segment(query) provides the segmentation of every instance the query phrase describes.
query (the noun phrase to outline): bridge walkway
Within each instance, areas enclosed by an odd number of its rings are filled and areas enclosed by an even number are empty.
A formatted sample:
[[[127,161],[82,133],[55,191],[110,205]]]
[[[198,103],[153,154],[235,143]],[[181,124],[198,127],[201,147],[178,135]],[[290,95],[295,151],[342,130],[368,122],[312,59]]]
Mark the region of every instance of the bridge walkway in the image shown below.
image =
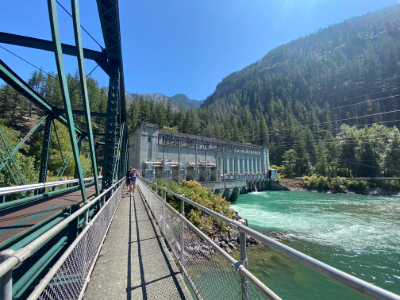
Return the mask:
[[[116,299],[192,299],[180,273],[169,252],[148,208],[141,197],[140,193],[136,189],[134,197],[130,197],[127,193],[123,195],[107,235],[83,299],[89,300]]]

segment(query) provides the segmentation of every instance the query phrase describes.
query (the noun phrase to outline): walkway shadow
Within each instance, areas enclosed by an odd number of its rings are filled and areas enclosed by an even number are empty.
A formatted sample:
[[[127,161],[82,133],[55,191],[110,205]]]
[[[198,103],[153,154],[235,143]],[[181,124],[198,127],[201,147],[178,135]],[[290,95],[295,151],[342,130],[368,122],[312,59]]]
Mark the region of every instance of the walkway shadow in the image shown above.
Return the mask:
[[[154,221],[151,216],[145,201],[142,200],[140,196],[138,197],[130,197],[130,205],[129,222],[130,222],[129,231],[128,261],[127,288],[126,291],[128,300],[132,300],[131,292],[137,288],[141,288],[142,294],[143,299],[147,300],[148,298],[146,287],[147,286],[155,282],[171,277],[177,289],[181,299],[187,299],[184,294],[178,281],[177,276],[180,272],[175,272],[172,267],[163,247],[160,238],[154,225]],[[164,259],[167,265],[170,275],[166,276],[150,281],[146,281],[144,276],[146,271],[143,264],[142,257],[142,251],[143,251],[141,243],[142,241],[149,240],[147,239],[140,240],[139,222],[141,221],[137,221],[137,211],[136,202],[140,202],[139,201],[143,202],[146,213],[150,221],[152,228],[156,235],[155,239],[157,239],[158,245],[162,253]],[[135,217],[135,223],[137,235],[138,253],[140,273],[141,283],[139,286],[132,286],[131,272],[132,268],[131,263],[131,251],[132,239],[131,235],[132,231],[132,204],[133,202]]]

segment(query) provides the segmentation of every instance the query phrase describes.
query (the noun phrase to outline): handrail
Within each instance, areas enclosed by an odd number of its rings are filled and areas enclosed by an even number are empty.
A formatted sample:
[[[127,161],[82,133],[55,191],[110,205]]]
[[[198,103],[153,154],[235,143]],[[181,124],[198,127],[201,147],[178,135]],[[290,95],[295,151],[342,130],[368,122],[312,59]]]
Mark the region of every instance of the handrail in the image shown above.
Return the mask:
[[[39,297],[46,287],[51,281],[66,260],[76,247],[80,241],[84,238],[87,231],[92,227],[94,223],[101,213],[106,207],[109,202],[107,202],[100,210],[96,215],[85,227],[75,240],[71,244],[45,276],[39,283],[32,292],[26,300],[34,300],[39,298]],[[87,276],[90,276],[95,265],[96,259],[94,259],[93,263],[89,271]],[[86,278],[84,287],[82,289],[83,293],[85,291],[85,287],[89,282],[89,278]],[[101,243],[102,245],[107,235],[104,235]],[[97,257],[101,249],[101,246],[96,253],[96,257]],[[106,232],[107,232],[109,227],[112,224],[108,224]],[[116,211],[114,211],[113,216],[114,216]]]
[[[110,189],[105,190],[93,200],[89,201],[74,213],[41,235],[30,243],[24,247],[16,251],[9,249],[4,251],[4,253],[7,253],[8,258],[0,264],[0,278],[2,277],[14,267],[21,263],[25,260],[31,255],[34,250],[41,246],[45,243],[56,234],[66,227],[67,227],[70,222],[87,211],[91,207],[97,203],[100,199],[113,189],[117,185],[125,180],[124,177],[109,188]]]
[[[238,231],[246,234],[284,254],[285,254],[306,266],[320,273],[325,276],[338,282],[372,299],[381,299],[400,300],[400,296],[355,277],[328,265],[285,245],[254,230],[244,225],[237,221],[230,219],[178,194],[166,189],[165,187],[157,186],[166,192],[175,196],[181,200],[198,208],[216,218],[236,228]],[[153,182],[140,176],[139,179],[145,182],[153,184]]]
[[[25,185],[13,186],[1,187],[0,190],[0,196],[5,195],[13,194],[14,193],[23,192],[40,189],[59,186],[62,185],[75,183],[79,182],[79,179],[71,179],[69,180],[58,181],[50,182],[33,184]],[[95,178],[93,177],[87,177],[89,178],[84,178],[84,182],[93,180]],[[97,178],[102,179],[102,175]]]

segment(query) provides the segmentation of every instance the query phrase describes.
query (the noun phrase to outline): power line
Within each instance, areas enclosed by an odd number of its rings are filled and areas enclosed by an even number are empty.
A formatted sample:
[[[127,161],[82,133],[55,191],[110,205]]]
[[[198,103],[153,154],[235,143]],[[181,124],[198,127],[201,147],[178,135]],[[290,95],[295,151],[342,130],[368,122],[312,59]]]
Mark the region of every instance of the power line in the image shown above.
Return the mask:
[[[50,74],[44,71],[40,68],[34,65],[28,61],[21,57],[9,50],[0,45],[0,47],[8,52],[13,55],[25,62],[37,69],[54,78],[55,77]]]
[[[89,32],[81,25],[80,26],[93,40],[94,41],[97,43],[102,50],[105,49]],[[57,2],[66,13],[72,18],[73,18],[73,17],[69,11],[57,0]]]
[[[358,105],[364,103],[370,102],[374,102],[377,101],[391,98],[395,97],[400,96],[400,94],[396,94],[398,95],[394,95],[386,97],[370,100],[368,100],[352,104],[347,105],[334,108],[330,109],[325,109],[325,111],[330,111],[346,107]],[[382,91],[380,92],[375,93],[371,94],[368,94],[357,97],[348,100],[350,100],[355,99],[361,97],[362,97],[379,93],[386,92],[388,91]],[[397,89],[399,88],[395,88],[393,90]]]
[[[321,125],[324,124],[333,122],[337,122],[349,120],[354,119],[363,118],[379,115],[387,114],[392,113],[399,112],[400,110],[393,110],[395,111],[384,112],[372,114],[371,115],[361,116],[353,117],[345,119],[329,121],[320,123]]]
[[[400,9],[397,9],[389,13],[384,15],[370,21],[372,22],[376,20],[391,14],[399,10]]]

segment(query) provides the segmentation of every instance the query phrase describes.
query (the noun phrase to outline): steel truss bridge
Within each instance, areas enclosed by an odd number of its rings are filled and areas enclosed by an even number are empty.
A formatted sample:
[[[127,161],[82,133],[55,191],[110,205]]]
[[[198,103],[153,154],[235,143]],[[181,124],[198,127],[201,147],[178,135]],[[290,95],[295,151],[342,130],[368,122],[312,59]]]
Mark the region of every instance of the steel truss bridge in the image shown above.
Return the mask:
[[[399,296],[329,266],[247,227],[244,222],[232,220],[201,205],[140,177],[134,199],[123,194],[124,175],[128,160],[128,153],[124,77],[122,60],[118,0],[96,0],[105,46],[101,52],[83,48],[82,43],[78,0],[71,0],[75,45],[61,44],[56,7],[58,0],[47,0],[52,40],[48,41],[9,33],[0,33],[0,43],[16,45],[53,52],[55,58],[64,107],[56,107],[39,95],[4,62],[0,59],[0,78],[29,100],[43,112],[43,116],[14,149],[10,149],[4,135],[0,129],[0,136],[4,151],[0,148],[1,161],[0,170],[7,168],[16,185],[0,188],[0,299],[83,299],[93,270],[107,235],[125,230],[124,234],[131,256],[132,231],[137,238],[135,244],[156,243],[141,251],[150,257],[148,266],[157,277],[149,282],[161,284],[169,276],[164,276],[161,271],[163,248],[158,246],[161,232],[184,276],[198,299],[281,299],[277,295],[256,278],[248,269],[246,251],[246,235],[271,247],[328,277],[373,299],[400,299]],[[240,241],[240,262],[234,259],[219,245],[198,229],[186,219],[185,208],[194,207],[232,228]],[[94,60],[109,76],[107,112],[103,114],[90,111],[84,64],[84,58]],[[43,135],[39,179],[37,183],[26,183],[13,157],[34,132],[43,128]],[[68,129],[71,146],[69,154],[65,157],[56,177],[59,181],[48,182],[47,173],[49,162],[50,146],[53,130],[59,145],[56,120]],[[84,111],[77,111],[72,109],[63,60],[63,54],[77,57]],[[88,142],[92,176],[84,178],[89,164],[82,167],[80,158],[82,142]],[[90,121],[93,116],[105,118],[105,132],[95,132]],[[61,180],[68,163],[73,158],[75,162],[74,179]],[[206,141],[202,146],[208,149],[236,151],[218,144]],[[74,122],[74,115],[84,115],[86,122],[85,128],[78,128]],[[167,203],[167,196],[181,202],[181,213],[178,212]],[[115,288],[114,278],[107,271],[100,280],[104,285],[104,278],[109,279],[109,287]],[[166,290],[172,286],[166,283],[156,295],[161,298],[167,298]],[[103,148],[102,177],[99,176],[99,147]],[[141,265],[133,273],[142,275],[142,286],[148,286]],[[116,238],[117,256],[124,245],[119,234]],[[180,139],[164,138],[165,145],[178,142],[181,147]],[[122,294],[127,296],[133,288],[122,284]],[[95,141],[95,136],[104,136],[104,142]],[[116,245],[106,240],[104,244],[111,248]],[[156,247],[160,253],[156,260],[153,256]],[[177,270],[176,266],[170,268],[176,277]],[[22,195],[15,201],[11,196],[17,194]],[[124,268],[132,262],[131,257],[128,263],[123,262]],[[118,222],[111,223],[115,214]],[[108,232],[111,225],[117,228]],[[188,148],[194,145],[188,140]],[[182,279],[182,288],[187,289]],[[102,299],[111,299],[101,294]],[[248,149],[237,149],[239,153]],[[122,209],[118,209],[122,198]]]
[[[0,140],[4,147],[1,151],[0,171],[6,168],[13,178],[15,186],[0,188],[0,246],[2,265],[13,260],[14,271],[1,272],[0,299],[25,299],[27,294],[61,253],[66,249],[98,213],[117,190],[117,183],[124,176],[128,159],[125,91],[122,56],[118,0],[96,0],[104,43],[101,52],[83,48],[78,0],[71,0],[71,14],[73,22],[75,45],[61,44],[56,0],[47,0],[52,40],[46,40],[9,33],[0,32],[0,44],[7,44],[53,52],[63,101],[63,108],[57,107],[45,100],[0,58],[0,78],[35,105],[43,114],[38,121],[14,149],[10,148],[0,129]],[[109,77],[107,109],[106,113],[91,113],[87,86],[84,59],[93,60]],[[43,135],[38,183],[27,183],[13,157],[33,134],[39,130],[43,130]],[[84,111],[73,110],[67,83],[63,55],[75,56],[77,60]],[[56,176],[57,182],[47,182],[51,142],[58,143],[63,162]],[[56,125],[60,123],[68,129],[71,147],[68,154],[63,158]],[[21,256],[19,252],[43,234],[63,222],[67,225],[54,236],[50,236]],[[87,170],[90,164],[82,165],[80,157],[82,142],[88,142],[91,170]],[[91,117],[105,118],[105,132],[96,132],[92,126]],[[75,163],[74,180],[62,180],[68,164],[72,159]],[[78,128],[73,120],[75,115],[84,116],[86,127]],[[83,207],[87,207],[84,213],[75,217],[72,222],[64,222]],[[13,201],[8,201],[16,192],[26,196]],[[98,175],[101,162],[99,153],[102,153],[102,177]],[[95,141],[95,136],[102,136],[103,142]],[[83,178],[86,172],[91,173],[93,177]],[[52,141],[52,137],[56,136],[57,141]]]

